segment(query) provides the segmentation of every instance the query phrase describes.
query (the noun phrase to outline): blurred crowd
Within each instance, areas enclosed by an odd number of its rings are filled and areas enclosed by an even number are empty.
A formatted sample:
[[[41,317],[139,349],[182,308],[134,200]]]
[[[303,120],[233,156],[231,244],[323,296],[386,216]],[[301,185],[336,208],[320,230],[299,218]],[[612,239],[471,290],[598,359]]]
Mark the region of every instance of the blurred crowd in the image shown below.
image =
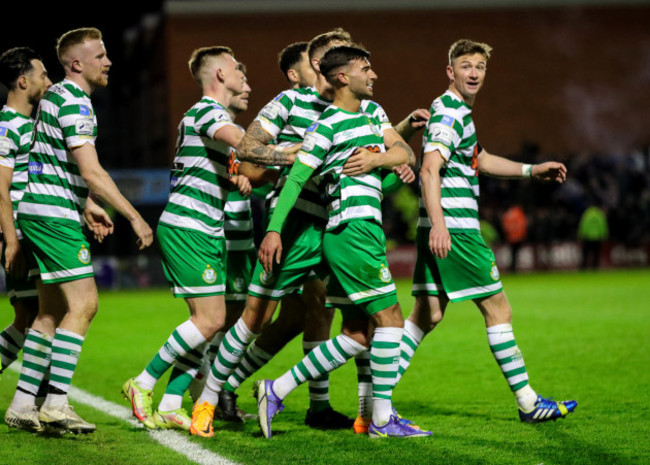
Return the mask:
[[[593,153],[567,154],[542,153],[535,144],[525,144],[519,154],[512,154],[509,158],[527,163],[537,163],[552,160],[562,161],[568,168],[567,181],[561,185],[531,181],[498,179],[482,176],[479,212],[486,228],[488,242],[508,242],[502,219],[506,211],[514,206],[520,206],[525,214],[527,225],[526,242],[550,243],[556,241],[571,241],[580,239],[578,232],[581,219],[589,207],[596,207],[604,213],[609,229],[609,241],[634,246],[650,242],[650,147],[628,151],[623,154],[597,154]],[[409,242],[414,239],[417,216],[417,200],[415,190],[405,188],[385,201],[392,207],[384,209],[387,236],[396,242]]]

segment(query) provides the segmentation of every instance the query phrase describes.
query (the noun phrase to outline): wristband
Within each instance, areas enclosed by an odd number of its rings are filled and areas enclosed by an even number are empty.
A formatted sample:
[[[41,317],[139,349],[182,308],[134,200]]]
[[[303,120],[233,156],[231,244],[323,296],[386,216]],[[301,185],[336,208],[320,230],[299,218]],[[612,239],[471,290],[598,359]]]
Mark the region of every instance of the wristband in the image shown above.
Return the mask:
[[[522,164],[521,173],[523,178],[531,178],[532,176],[532,165],[530,164]]]

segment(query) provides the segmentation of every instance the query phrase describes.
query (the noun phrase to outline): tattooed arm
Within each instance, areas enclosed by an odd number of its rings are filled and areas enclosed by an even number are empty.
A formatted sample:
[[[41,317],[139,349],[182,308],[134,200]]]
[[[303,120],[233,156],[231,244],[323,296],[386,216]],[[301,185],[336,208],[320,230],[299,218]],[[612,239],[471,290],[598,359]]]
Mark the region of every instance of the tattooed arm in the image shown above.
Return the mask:
[[[295,154],[300,148],[301,144],[297,144],[287,147],[282,148],[269,146],[274,137],[263,129],[259,121],[253,121],[249,126],[245,134],[237,148],[237,155],[240,160],[262,165],[281,166],[292,165],[295,160]]]

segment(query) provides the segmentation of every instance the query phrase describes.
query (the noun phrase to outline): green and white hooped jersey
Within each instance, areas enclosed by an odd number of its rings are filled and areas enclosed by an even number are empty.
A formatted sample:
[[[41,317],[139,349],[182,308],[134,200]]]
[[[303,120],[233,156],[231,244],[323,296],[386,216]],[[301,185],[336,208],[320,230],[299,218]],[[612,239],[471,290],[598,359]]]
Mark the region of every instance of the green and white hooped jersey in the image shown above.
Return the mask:
[[[289,145],[302,142],[305,131],[311,124],[319,118],[323,110],[329,106],[331,102],[320,96],[314,87],[284,90],[264,107],[255,118],[267,132],[272,135],[278,145]],[[317,184],[318,179],[311,179],[305,185],[296,202],[294,209],[300,212],[301,217],[314,221],[318,224],[325,224],[328,216],[327,211]],[[285,184],[291,167],[284,167],[274,188],[267,196],[267,217],[271,216],[276,205],[281,189]]]
[[[169,226],[199,231],[214,237],[224,237],[224,209],[230,186],[228,178],[228,160],[231,147],[224,142],[213,139],[214,134],[226,125],[234,125],[226,109],[214,99],[205,96],[186,113],[178,127],[178,137],[175,156],[171,172],[171,189],[168,203],[160,218],[160,222]]]
[[[246,251],[255,250],[254,239],[254,233],[250,198],[244,197],[236,190],[229,192],[224,212],[225,214],[224,229],[226,241],[226,249],[228,252],[233,251]]]
[[[22,240],[22,234],[16,222],[18,202],[22,199],[27,185],[28,177],[28,165],[29,149],[33,131],[34,123],[32,119],[17,112],[12,108],[5,105],[0,112],[0,166],[13,169],[12,182],[10,186],[10,196],[12,203],[15,225],[18,238]]]
[[[480,233],[478,209],[479,185],[477,156],[480,150],[471,113],[471,108],[450,91],[446,91],[443,95],[434,100],[430,109],[431,115],[423,136],[423,153],[439,150],[445,161],[440,171],[441,185],[441,203],[446,225],[450,233]],[[430,228],[431,226],[422,198],[420,198],[420,214],[418,224],[418,228]]]
[[[332,102],[319,95],[314,87],[293,89],[284,91],[277,96],[262,109],[256,118],[267,132],[273,136],[278,145],[289,145],[302,142],[305,135],[305,130],[318,120],[322,113]],[[296,202],[294,208],[313,220],[323,224],[328,220],[328,214],[326,204],[319,186],[320,178],[312,177],[303,188]],[[267,216],[271,216],[282,188],[286,182],[291,167],[285,167],[282,172],[274,188],[267,197]],[[373,101],[363,100],[360,111],[375,116],[381,120],[382,128],[392,127],[382,107]]]
[[[378,117],[369,115],[363,112],[351,113],[332,105],[324,111],[319,120],[307,129],[301,149],[298,153],[298,161],[314,169],[317,176],[321,178],[328,205],[329,218],[326,229],[331,230],[342,224],[356,220],[370,220],[382,223],[381,202],[383,198],[380,169],[359,176],[347,176],[342,173],[344,164],[358,147],[364,147],[377,152],[385,152],[382,126],[382,122]]]
[[[97,120],[90,98],[77,84],[67,79],[50,87],[40,102],[35,124],[28,165],[29,174],[27,188],[18,208],[18,216],[30,219],[56,221],[82,224],[82,211],[89,193],[89,189],[80,174],[79,168],[70,151],[87,143],[94,145],[97,134]]]

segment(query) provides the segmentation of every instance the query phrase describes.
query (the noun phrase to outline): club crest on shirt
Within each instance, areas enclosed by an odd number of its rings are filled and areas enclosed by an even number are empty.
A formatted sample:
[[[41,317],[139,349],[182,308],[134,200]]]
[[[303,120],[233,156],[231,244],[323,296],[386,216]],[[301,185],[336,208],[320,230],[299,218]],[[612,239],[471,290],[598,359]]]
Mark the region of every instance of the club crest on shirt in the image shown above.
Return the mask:
[[[204,270],[202,274],[202,279],[208,284],[212,284],[216,282],[217,278],[217,274],[215,270],[208,264]]]
[[[78,252],[78,259],[81,263],[86,264],[90,263],[91,257],[90,252],[86,246],[82,245]]]
[[[493,261],[492,264],[492,266],[490,274],[493,280],[497,281],[500,277],[500,274],[496,265]]]

